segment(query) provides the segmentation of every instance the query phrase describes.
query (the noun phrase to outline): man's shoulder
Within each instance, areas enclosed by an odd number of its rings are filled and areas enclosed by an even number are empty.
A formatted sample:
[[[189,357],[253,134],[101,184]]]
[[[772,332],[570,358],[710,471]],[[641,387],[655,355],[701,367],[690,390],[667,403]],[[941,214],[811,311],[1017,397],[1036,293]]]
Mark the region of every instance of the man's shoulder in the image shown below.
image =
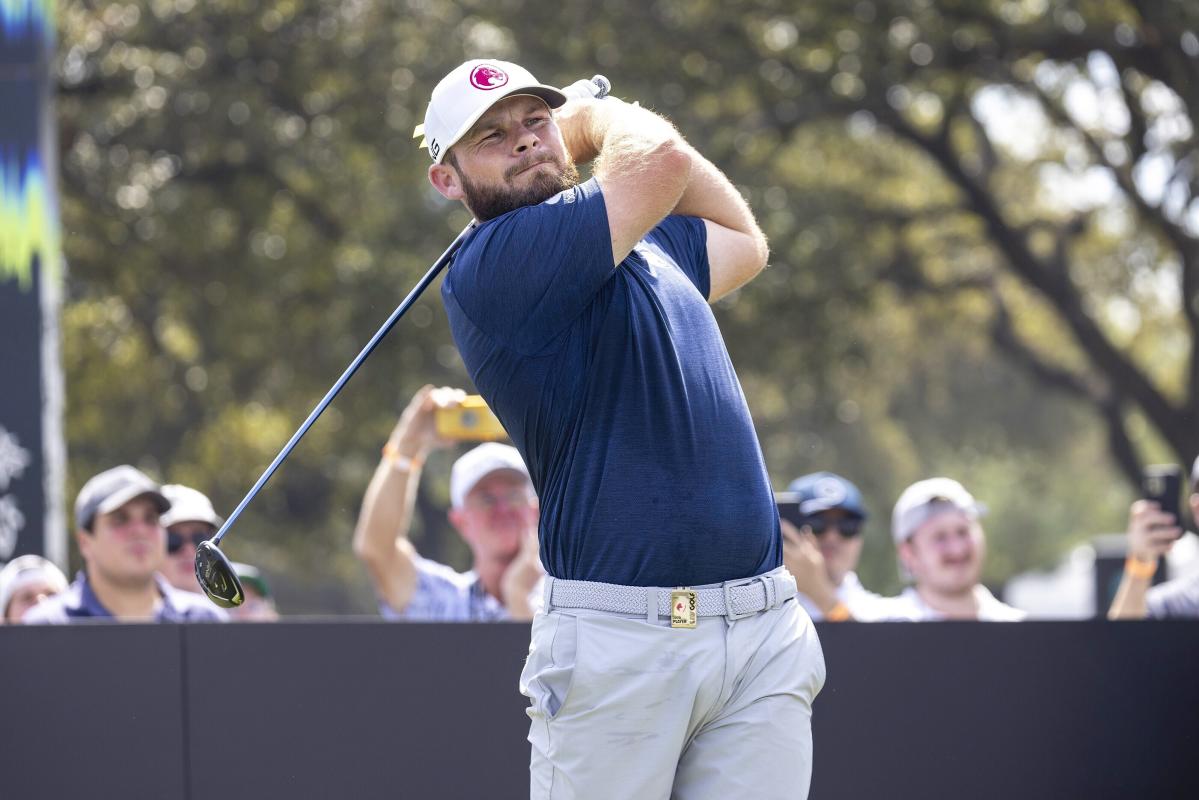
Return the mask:
[[[1181,617],[1199,617],[1199,574],[1165,582],[1150,589],[1146,596],[1146,600],[1150,617],[1158,618]]]
[[[180,590],[168,585],[163,578],[159,583],[159,587],[174,616],[183,621],[228,621],[228,615],[224,610],[214,605],[205,595]]]
[[[1003,602],[997,598],[984,586],[980,584],[974,589],[978,601],[980,621],[1022,621],[1026,619],[1028,613]]]
[[[872,609],[875,614],[874,621],[921,621],[928,618],[927,614],[929,610],[913,587],[907,587],[898,595],[891,597],[885,597],[879,596],[874,603]]]
[[[538,234],[552,236],[561,230],[560,226],[568,221],[564,212],[569,212],[571,218],[585,223],[593,216],[598,223],[601,216],[606,224],[602,192],[595,180],[591,179],[562,191],[540,203],[521,207],[479,224],[475,231],[463,244],[454,263],[472,264],[509,253],[520,255],[543,244],[538,239]],[[588,210],[596,211],[595,215],[586,214]]]

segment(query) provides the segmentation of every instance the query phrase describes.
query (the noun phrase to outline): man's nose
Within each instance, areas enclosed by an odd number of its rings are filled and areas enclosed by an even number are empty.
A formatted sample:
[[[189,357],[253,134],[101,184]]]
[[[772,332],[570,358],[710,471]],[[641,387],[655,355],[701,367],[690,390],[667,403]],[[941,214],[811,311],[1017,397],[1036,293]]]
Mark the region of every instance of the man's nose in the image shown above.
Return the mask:
[[[517,153],[523,153],[539,145],[539,138],[533,131],[525,130],[518,135],[515,151]]]

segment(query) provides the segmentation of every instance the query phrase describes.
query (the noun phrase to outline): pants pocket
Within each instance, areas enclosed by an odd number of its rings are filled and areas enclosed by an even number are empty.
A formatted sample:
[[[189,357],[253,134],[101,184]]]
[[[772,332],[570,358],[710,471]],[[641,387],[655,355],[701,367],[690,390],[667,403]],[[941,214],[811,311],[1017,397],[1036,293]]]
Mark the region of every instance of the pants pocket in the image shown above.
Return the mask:
[[[527,714],[532,718],[554,719],[567,701],[574,683],[578,653],[578,626],[576,617],[555,612],[548,615],[538,614],[533,624],[529,656],[520,679],[520,692],[531,700]]]

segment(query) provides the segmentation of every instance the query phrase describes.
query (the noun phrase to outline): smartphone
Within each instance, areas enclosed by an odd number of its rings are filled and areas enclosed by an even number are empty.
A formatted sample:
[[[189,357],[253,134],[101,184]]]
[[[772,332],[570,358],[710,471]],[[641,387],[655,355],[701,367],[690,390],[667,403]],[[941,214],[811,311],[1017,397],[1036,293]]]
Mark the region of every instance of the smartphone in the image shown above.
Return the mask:
[[[471,395],[465,398],[459,406],[448,408],[438,408],[435,413],[435,424],[437,435],[447,439],[466,441],[494,441],[508,438],[507,432],[481,396]]]
[[[797,528],[801,528],[804,524],[803,516],[800,511],[800,503],[797,494],[792,492],[775,492],[775,501],[780,519],[786,520]]]
[[[1144,468],[1142,479],[1143,498],[1156,502],[1162,510],[1173,515],[1177,524],[1181,525],[1182,468],[1177,465],[1168,464],[1164,465],[1151,465]]]

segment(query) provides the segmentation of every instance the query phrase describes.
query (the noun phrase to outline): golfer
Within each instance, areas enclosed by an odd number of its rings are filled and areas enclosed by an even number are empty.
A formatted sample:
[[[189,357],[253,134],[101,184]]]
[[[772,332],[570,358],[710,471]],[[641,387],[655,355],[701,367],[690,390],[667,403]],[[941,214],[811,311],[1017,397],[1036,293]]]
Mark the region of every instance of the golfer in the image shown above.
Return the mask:
[[[463,203],[480,224],[462,246],[441,288],[452,331],[470,376],[520,449],[541,502],[540,555],[547,575],[543,610],[536,615],[520,690],[529,697],[532,798],[706,799],[806,797],[811,773],[811,703],[825,681],[824,659],[814,628],[795,598],[795,581],[781,566],[781,538],[771,488],[743,394],[709,305],[751,279],[766,264],[767,243],[748,207],[731,183],[659,114],[615,100],[570,100],[514,63],[470,60],[449,73],[434,89],[422,129],[433,160],[428,179],[443,196]],[[593,178],[581,183],[575,164],[593,161]]]

